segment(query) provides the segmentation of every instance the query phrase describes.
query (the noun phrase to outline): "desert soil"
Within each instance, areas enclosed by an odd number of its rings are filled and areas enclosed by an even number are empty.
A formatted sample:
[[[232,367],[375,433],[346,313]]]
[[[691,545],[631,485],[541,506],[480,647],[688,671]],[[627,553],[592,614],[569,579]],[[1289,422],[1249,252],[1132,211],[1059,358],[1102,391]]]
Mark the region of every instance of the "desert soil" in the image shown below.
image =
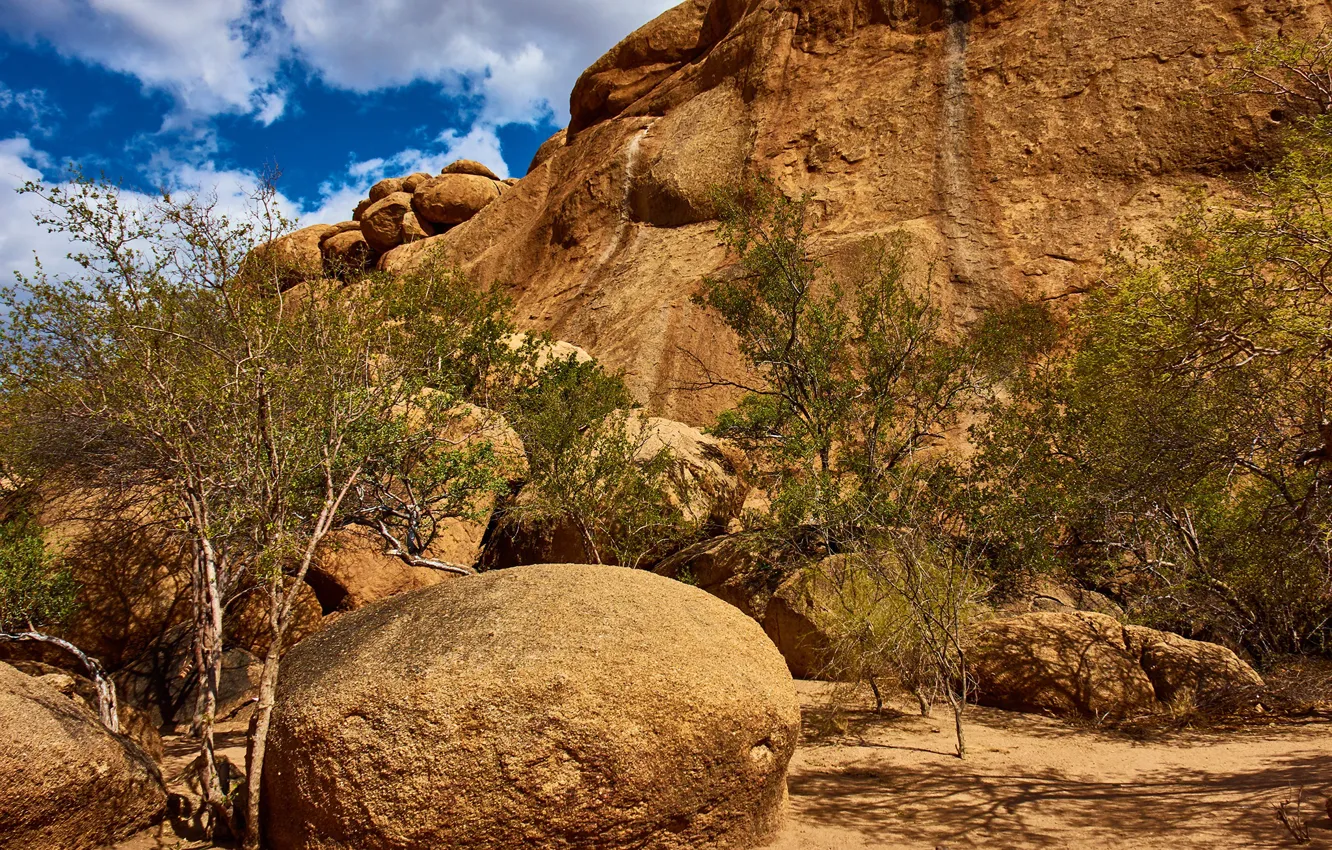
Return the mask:
[[[894,699],[881,715],[869,710],[869,700],[837,703],[826,683],[797,682],[804,710],[804,738],[789,768],[790,816],[785,830],[767,850],[952,850],[956,848],[1108,850],[1219,850],[1292,847],[1332,850],[1332,824],[1323,806],[1332,792],[1332,717],[1216,730],[1189,730],[1132,735],[1049,718],[971,707],[966,718],[968,757],[961,761],[954,755],[951,716],[942,708],[930,719],[919,717],[910,698]],[[1301,794],[1312,842],[1297,846],[1275,816],[1273,806]],[[181,850],[214,845],[180,840],[165,826],[117,846],[116,850]],[[192,742],[169,737],[164,771],[169,781],[190,762]],[[222,727],[218,743],[237,764],[244,763],[244,721]]]
[[[882,716],[868,711],[868,702],[839,714],[830,710],[830,686],[799,681],[805,713],[805,738],[788,771],[792,812],[786,829],[769,850],[831,850],[919,848],[1036,848],[1209,850],[1298,846],[1275,817],[1274,806],[1303,792],[1303,811],[1311,831],[1308,848],[1332,849],[1332,825],[1323,805],[1332,791],[1332,722],[1327,718],[1214,731],[1187,730],[1136,737],[1047,718],[972,707],[966,715],[968,757],[961,761],[955,755],[950,713],[940,709],[932,720],[919,717],[906,700],[894,701]]]

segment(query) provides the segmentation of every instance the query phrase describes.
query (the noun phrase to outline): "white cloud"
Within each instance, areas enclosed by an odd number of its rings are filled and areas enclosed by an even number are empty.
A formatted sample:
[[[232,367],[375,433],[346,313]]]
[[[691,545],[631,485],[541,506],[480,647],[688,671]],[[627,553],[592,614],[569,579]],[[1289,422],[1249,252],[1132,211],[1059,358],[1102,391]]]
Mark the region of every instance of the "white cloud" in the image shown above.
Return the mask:
[[[186,124],[198,117],[226,113],[256,114],[270,122],[281,108],[275,81],[280,62],[288,50],[284,31],[261,0],[42,0],[7,4],[0,29],[22,39],[47,42],[63,54],[136,77],[144,86],[171,93],[178,109],[168,120],[171,127]]]
[[[60,109],[49,102],[46,91],[41,89],[33,89],[17,92],[0,81],[0,111],[13,111],[25,116],[29,123],[30,131],[45,136],[50,135],[53,129],[51,123],[60,116]]]
[[[49,158],[42,152],[35,150],[26,137],[17,137],[0,141],[0,220],[6,221],[6,226],[0,229],[0,283],[9,284],[15,271],[31,276],[35,269],[34,251],[51,271],[69,270],[73,267],[64,257],[71,250],[67,239],[60,235],[47,233],[45,228],[34,222],[33,215],[42,209],[42,202],[30,195],[19,195],[17,190],[26,182],[40,180],[42,176],[38,168],[50,166]]]
[[[135,76],[147,87],[171,93],[177,108],[167,121],[173,129],[221,112],[246,114],[267,125],[282,115],[286,102],[277,74],[284,60],[301,58],[331,86],[366,93],[423,80],[481,97],[480,124],[529,123],[551,114],[558,124],[568,120],[568,95],[578,74],[622,37],[675,4],[677,0],[275,0],[34,0],[6,4],[0,30],[26,40],[48,42],[63,54]]]
[[[568,122],[568,95],[580,71],[631,31],[676,4],[678,0],[386,0],[372,4],[358,0],[283,0],[282,11],[296,49],[331,85],[364,92],[421,79],[456,85],[460,78],[468,81],[485,98],[480,120],[493,124],[534,121],[550,109],[558,123]]]

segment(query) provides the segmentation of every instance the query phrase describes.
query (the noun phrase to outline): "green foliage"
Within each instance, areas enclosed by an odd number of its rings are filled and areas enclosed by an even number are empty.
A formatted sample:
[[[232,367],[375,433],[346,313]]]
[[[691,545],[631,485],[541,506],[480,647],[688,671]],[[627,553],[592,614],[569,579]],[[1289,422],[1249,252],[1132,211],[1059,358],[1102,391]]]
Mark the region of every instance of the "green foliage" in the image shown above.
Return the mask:
[[[1332,123],[1316,117],[1292,135],[1289,155],[1255,181],[1248,209],[1210,211],[1200,197],[1160,246],[1131,245],[1111,262],[1106,283],[1079,311],[1064,352],[1043,363],[1017,393],[1015,402],[983,431],[979,475],[993,484],[986,520],[999,558],[1028,567],[1060,562],[1093,584],[1115,582],[1130,598],[1138,615],[1179,631],[1241,644],[1262,659],[1280,652],[1325,650],[1332,611],[1332,504],[1328,488],[1332,457],[1332,300],[1327,269],[1332,268],[1332,219],[1327,212],[1332,183]]]
[[[31,632],[40,631],[63,623],[76,609],[77,585],[71,573],[46,546],[42,530],[31,517],[21,514],[0,524],[0,633]]]
[[[506,510],[505,524],[553,527],[564,523],[576,528],[590,557],[597,562],[641,567],[687,544],[698,535],[698,523],[686,516],[681,504],[689,497],[673,479],[673,457],[668,448],[650,448],[650,437],[620,376],[607,373],[596,363],[580,363],[573,357],[554,361],[534,377],[532,384],[516,393],[506,411],[510,422],[525,442],[530,473],[520,501]]]
[[[837,275],[812,255],[807,224],[807,201],[786,199],[768,182],[755,182],[717,193],[722,237],[739,262],[737,273],[705,280],[696,302],[717,312],[736,335],[740,350],[754,373],[765,381],[757,386],[709,375],[709,383],[747,391],[737,408],[721,415],[714,432],[741,441],[782,478],[773,504],[779,528],[818,527],[832,551],[855,547],[871,522],[894,522],[893,509],[947,489],[953,470],[938,446],[986,398],[995,375],[1019,362],[1032,343],[1050,335],[1044,311],[1026,306],[988,318],[974,334],[957,342],[946,339],[938,309],[932,304],[928,269],[917,293],[911,286],[910,244],[903,233],[867,241],[845,271]]]

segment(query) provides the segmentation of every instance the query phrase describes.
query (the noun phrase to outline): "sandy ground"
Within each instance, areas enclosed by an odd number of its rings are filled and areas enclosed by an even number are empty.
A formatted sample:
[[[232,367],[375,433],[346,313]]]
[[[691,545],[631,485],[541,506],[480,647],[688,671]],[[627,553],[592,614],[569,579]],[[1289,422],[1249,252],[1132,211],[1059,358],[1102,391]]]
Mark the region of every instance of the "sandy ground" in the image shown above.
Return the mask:
[[[1184,731],[1143,740],[1040,717],[972,707],[967,715],[968,758],[954,756],[951,716],[940,710],[932,720],[911,715],[904,700],[883,716],[866,711],[849,712],[847,733],[821,739],[817,733],[828,726],[828,685],[800,682],[807,734],[789,769],[791,820],[771,850],[851,850],[855,848],[1077,848],[1081,850],[1157,848],[1182,849],[1298,847],[1275,817],[1273,806],[1304,791],[1304,811],[1309,823],[1312,848],[1332,848],[1332,826],[1323,804],[1332,791],[1332,722],[1310,722],[1215,732]]]
[[[1145,740],[1047,718],[971,707],[967,716],[968,758],[955,757],[950,714],[941,709],[932,720],[914,714],[914,701],[896,700],[881,716],[857,705],[833,715],[828,684],[798,681],[805,717],[804,738],[789,768],[790,815],[785,830],[767,850],[952,850],[956,848],[1069,848],[1073,850],[1218,850],[1291,847],[1332,850],[1332,824],[1323,807],[1332,790],[1332,720],[1292,722],[1222,731],[1187,731],[1156,735]],[[1274,816],[1273,805],[1295,798],[1301,789],[1312,843],[1297,846]],[[166,824],[117,846],[114,850],[201,850],[214,845],[180,840]],[[219,745],[237,764],[244,764],[244,722],[238,720],[219,729]],[[191,741],[170,737],[164,773],[169,781],[194,757]]]

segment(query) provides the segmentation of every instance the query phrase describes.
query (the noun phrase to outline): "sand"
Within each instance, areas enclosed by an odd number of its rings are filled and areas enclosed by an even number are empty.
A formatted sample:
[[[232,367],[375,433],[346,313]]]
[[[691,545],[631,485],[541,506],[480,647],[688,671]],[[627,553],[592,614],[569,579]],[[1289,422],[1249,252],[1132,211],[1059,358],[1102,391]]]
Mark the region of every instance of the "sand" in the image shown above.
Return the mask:
[[[1215,732],[1186,730],[1155,735],[1146,740],[1053,719],[971,707],[967,715],[968,758],[960,761],[954,753],[950,713],[941,709],[932,720],[908,713],[908,700],[895,701],[883,717],[864,710],[849,713],[847,733],[820,738],[817,731],[826,725],[829,685],[800,682],[807,735],[789,770],[791,812],[788,826],[769,850],[831,850],[915,848],[1168,848],[1174,850],[1297,846],[1274,815],[1273,806],[1304,791],[1303,811],[1309,823],[1312,848],[1332,848],[1332,825],[1323,806],[1332,789],[1332,723],[1327,719],[1254,726]]]

